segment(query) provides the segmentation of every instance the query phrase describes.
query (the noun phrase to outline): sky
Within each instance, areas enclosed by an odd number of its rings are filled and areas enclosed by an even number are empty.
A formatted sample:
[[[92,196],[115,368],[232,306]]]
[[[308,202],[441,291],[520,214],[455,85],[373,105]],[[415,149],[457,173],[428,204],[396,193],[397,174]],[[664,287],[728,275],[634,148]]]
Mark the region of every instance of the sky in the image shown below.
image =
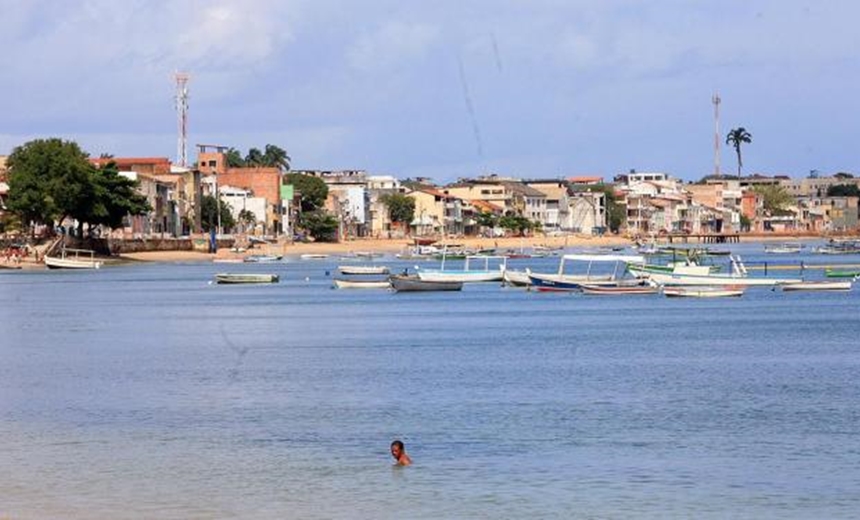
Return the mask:
[[[274,144],[288,150],[294,169],[355,169],[402,178],[424,176],[441,183],[489,173],[526,178],[559,178],[578,175],[613,176],[630,170],[663,172],[689,181],[714,172],[714,93],[720,95],[720,141],[732,127],[746,127],[753,139],[742,148],[744,172],[803,177],[811,173],[860,172],[860,51],[860,4],[853,0],[585,0],[341,0],[91,0],[0,0],[4,31],[0,31],[0,155],[34,138],[59,137],[75,141],[91,155],[178,157],[174,72],[189,72],[189,160],[195,160],[195,143],[218,144],[242,150]],[[737,172],[735,150],[721,145],[722,172]]]

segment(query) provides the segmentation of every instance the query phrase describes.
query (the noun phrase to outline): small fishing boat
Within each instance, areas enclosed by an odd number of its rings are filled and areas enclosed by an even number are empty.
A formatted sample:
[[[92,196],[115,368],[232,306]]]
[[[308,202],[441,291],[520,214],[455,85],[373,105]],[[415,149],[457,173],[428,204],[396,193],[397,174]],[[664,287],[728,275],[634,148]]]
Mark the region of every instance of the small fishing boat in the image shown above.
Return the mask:
[[[527,268],[531,286],[542,292],[556,292],[579,291],[582,284],[595,285],[616,285],[623,275],[628,264],[641,265],[645,263],[644,257],[639,255],[583,254],[568,254],[562,256],[556,273],[536,273]],[[567,266],[575,262],[585,263],[585,269],[584,274],[567,274]],[[613,265],[610,273],[608,266]],[[592,268],[596,268],[596,273]]]
[[[850,291],[852,287],[852,281],[848,280],[840,281],[806,281],[798,283],[783,284],[779,286],[783,291]]]
[[[391,283],[388,279],[382,280],[358,280],[338,279],[334,279],[333,284],[335,288],[340,289],[387,289],[391,287]]]
[[[63,247],[60,252],[60,256],[44,256],[44,264],[50,269],[99,269],[103,266],[103,262],[95,260],[95,254],[93,250],[67,248]]]
[[[801,252],[803,245],[799,243],[781,243],[779,244],[769,244],[764,246],[764,252],[770,254],[796,254]]]
[[[709,285],[707,286],[668,286],[663,288],[663,294],[667,297],[684,297],[707,298],[732,297],[739,297],[744,294],[745,288],[733,286],[717,286]]]
[[[249,263],[266,263],[277,262],[281,260],[282,256],[277,255],[263,254],[256,254],[254,255],[249,255],[243,258],[243,261]]]
[[[463,286],[463,281],[432,281],[424,280],[415,275],[392,275],[389,279],[392,287],[395,292],[414,292],[437,291],[461,291]]]
[[[215,275],[215,281],[219,284],[260,284],[279,283],[279,276],[276,274],[242,273],[220,273]]]
[[[615,285],[599,285],[581,284],[580,286],[583,293],[591,295],[632,295],[655,294],[659,292],[659,286],[645,283],[637,280],[635,283],[621,282]]]
[[[307,253],[305,254],[300,255],[301,260],[309,260],[324,259],[328,258],[328,254],[314,253]]]
[[[503,284],[510,286],[523,287],[528,286],[531,284],[528,271],[520,270],[514,270],[505,268],[503,272]]]
[[[352,266],[342,265],[337,267],[341,274],[348,275],[381,275],[389,273],[389,267],[382,265],[358,265]]]
[[[427,281],[484,282],[502,281],[507,258],[502,256],[470,255],[465,258],[463,269],[457,270],[445,269],[445,257],[443,257],[442,263],[440,269],[423,269],[419,270],[417,276],[421,279]],[[491,261],[497,262],[498,266],[494,269],[490,268]],[[482,264],[476,268],[472,268],[475,263]]]
[[[829,278],[860,278],[860,270],[845,270],[826,268],[825,271],[825,276]]]

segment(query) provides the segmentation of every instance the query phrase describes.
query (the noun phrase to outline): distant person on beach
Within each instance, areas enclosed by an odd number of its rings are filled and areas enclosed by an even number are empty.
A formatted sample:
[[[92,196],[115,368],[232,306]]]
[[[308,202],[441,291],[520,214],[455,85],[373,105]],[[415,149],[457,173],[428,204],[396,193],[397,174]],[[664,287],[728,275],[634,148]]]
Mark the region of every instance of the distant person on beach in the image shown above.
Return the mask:
[[[390,450],[392,455],[397,462],[395,464],[402,466],[407,466],[412,463],[411,458],[407,455],[405,451],[405,447],[403,442],[399,440],[395,440],[391,443]]]

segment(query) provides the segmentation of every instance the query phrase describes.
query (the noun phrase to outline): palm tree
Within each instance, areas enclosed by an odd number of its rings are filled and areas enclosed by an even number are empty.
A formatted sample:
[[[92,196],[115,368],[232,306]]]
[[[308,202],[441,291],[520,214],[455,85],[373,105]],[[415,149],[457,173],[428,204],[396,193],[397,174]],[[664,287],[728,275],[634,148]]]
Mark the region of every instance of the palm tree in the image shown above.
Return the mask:
[[[265,150],[263,157],[264,165],[272,167],[276,167],[284,171],[288,171],[290,168],[290,163],[291,159],[285,150],[275,145],[268,144],[265,146]]]
[[[731,144],[735,149],[738,160],[738,178],[741,178],[742,159],[741,148],[742,143],[751,143],[751,134],[743,127],[739,127],[729,131],[726,138],[726,145]]]

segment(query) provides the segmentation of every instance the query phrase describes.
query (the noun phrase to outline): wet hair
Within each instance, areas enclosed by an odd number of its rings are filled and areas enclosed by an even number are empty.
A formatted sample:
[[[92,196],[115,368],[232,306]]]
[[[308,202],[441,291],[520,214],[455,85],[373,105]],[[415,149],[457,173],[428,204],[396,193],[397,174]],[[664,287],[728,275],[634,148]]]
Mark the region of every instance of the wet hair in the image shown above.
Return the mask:
[[[400,450],[402,452],[404,451],[405,447],[403,442],[399,440],[395,440],[391,443],[391,447],[397,446]]]

